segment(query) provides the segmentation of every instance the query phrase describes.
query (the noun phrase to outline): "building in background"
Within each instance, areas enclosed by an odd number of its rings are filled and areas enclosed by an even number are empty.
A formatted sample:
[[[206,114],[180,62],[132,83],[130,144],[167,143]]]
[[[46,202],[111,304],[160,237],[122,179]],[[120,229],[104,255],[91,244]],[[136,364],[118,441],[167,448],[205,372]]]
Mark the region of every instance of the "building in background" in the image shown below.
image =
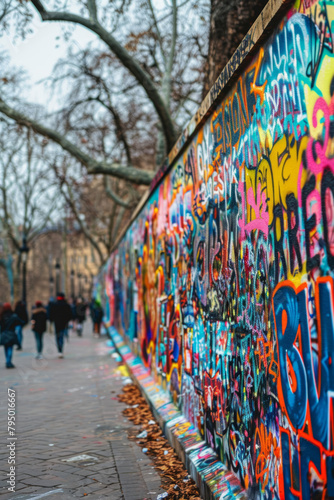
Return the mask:
[[[72,186],[75,195],[56,211],[56,221],[35,232],[34,228],[30,228],[30,236],[26,238],[28,250],[24,254],[26,258],[26,279],[27,303],[29,308],[37,299],[45,302],[58,291],[64,292],[67,297],[81,295],[88,300],[92,290],[93,277],[97,275],[100,268],[108,258],[112,247],[124,224],[130,217],[132,209],[114,205],[107,193],[103,179],[97,178]],[[22,225],[2,226],[0,221],[0,302],[8,301],[13,302],[22,298],[23,283],[22,246],[24,231]],[[122,186],[119,186],[118,193],[122,193]],[[12,232],[16,238],[9,238]],[[137,198],[142,193],[138,190]]]
[[[29,245],[29,250],[27,258],[27,303],[29,310],[37,299],[47,304],[50,297],[54,297],[57,292],[64,292],[67,297],[80,295],[88,300],[91,294],[93,278],[97,273],[99,268],[99,261],[96,255],[96,251],[91,244],[80,231],[69,229],[65,232],[63,227],[54,227],[43,230]],[[22,290],[22,269],[20,268],[16,277],[13,296],[11,296],[11,285],[8,273],[4,265],[1,265],[2,260],[8,259],[8,255],[2,250],[0,244],[0,302],[13,302],[21,298]],[[12,258],[12,271],[14,272],[17,266],[18,252],[14,252]]]
[[[96,252],[90,243],[81,232],[73,231],[68,231],[67,234],[61,229],[54,229],[46,230],[35,239],[31,246],[27,263],[28,299],[28,306],[36,301],[34,300],[48,301],[50,297],[54,297],[57,292],[63,292],[68,297],[82,295],[86,300],[90,298],[94,274],[96,275],[99,268]]]

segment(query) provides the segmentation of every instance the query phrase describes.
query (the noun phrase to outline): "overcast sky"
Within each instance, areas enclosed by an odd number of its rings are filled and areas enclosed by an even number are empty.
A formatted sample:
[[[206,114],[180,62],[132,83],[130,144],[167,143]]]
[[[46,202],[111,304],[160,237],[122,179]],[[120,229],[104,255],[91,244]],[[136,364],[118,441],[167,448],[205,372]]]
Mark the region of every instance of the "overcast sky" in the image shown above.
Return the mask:
[[[52,74],[52,70],[58,59],[66,55],[68,44],[63,41],[61,23],[42,23],[36,15],[34,19],[34,33],[24,41],[16,39],[9,33],[5,33],[0,40],[0,44],[9,54],[11,59],[11,63],[15,66],[24,68],[30,76],[31,88],[27,87],[26,99],[31,102],[36,102],[43,104],[48,101],[48,96],[42,84],[37,83]],[[85,47],[91,41],[96,39],[96,35],[81,27],[77,26],[75,29],[75,37],[73,37],[71,43],[81,48]]]

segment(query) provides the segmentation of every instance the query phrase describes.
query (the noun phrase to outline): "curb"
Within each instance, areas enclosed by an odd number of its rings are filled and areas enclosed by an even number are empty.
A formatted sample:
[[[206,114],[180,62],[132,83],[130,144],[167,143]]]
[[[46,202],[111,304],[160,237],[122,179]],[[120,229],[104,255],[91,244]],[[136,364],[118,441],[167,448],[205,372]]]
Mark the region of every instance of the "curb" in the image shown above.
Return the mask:
[[[140,358],[135,356],[123,338],[114,327],[109,327],[108,332],[117,350],[127,367],[134,382],[138,386],[148,403],[155,418],[170,444],[173,447],[199,489],[201,497],[206,500],[226,500],[230,499],[245,500],[248,496],[235,475],[224,466],[212,448],[208,447],[194,427],[182,414],[177,408],[166,391],[157,386],[149,370],[143,364]]]

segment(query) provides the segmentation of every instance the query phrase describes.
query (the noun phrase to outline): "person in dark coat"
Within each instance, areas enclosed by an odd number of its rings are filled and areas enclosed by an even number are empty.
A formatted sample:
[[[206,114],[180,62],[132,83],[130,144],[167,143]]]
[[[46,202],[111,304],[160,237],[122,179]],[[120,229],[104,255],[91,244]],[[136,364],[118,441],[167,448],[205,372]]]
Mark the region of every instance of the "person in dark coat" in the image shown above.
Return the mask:
[[[21,350],[22,348],[23,336],[23,327],[28,324],[28,314],[26,305],[24,301],[21,300],[16,303],[14,310],[14,313],[21,319],[22,323],[22,325],[18,325],[16,328],[16,333],[18,338],[19,344],[17,348],[17,350]]]
[[[12,362],[13,346],[18,343],[17,335],[15,331],[17,326],[23,326],[23,322],[13,311],[10,303],[4,303],[1,309],[0,316],[1,341],[4,346],[5,355],[6,359],[6,368],[15,368]]]
[[[100,337],[100,330],[104,312],[100,303],[98,300],[94,300],[92,304],[90,309],[91,313],[91,317],[94,325],[94,336],[96,337]]]
[[[31,321],[32,329],[34,333],[36,342],[37,352],[36,359],[42,359],[43,343],[43,335],[46,331],[47,317],[47,312],[43,305],[41,301],[36,301],[34,310],[33,311]]]
[[[64,293],[58,293],[57,299],[50,312],[50,320],[54,323],[55,327],[56,343],[58,350],[58,355],[61,359],[63,356],[63,351],[64,337],[67,331],[69,322],[72,318],[72,311],[70,306],[66,300]]]
[[[47,316],[47,320],[51,321],[52,314],[52,310],[55,303],[56,302],[54,297],[50,297],[49,302],[46,308]]]

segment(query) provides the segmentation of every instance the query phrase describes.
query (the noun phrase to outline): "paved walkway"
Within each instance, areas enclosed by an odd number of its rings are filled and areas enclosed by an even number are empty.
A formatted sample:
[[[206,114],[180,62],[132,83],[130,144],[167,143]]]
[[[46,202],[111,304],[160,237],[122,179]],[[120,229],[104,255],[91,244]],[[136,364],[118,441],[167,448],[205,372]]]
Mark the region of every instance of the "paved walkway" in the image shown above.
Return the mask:
[[[17,368],[11,370],[5,369],[4,354],[0,351],[0,473],[0,498],[60,500],[74,498],[128,500],[156,499],[157,495],[163,492],[160,488],[160,479],[147,456],[142,453],[141,448],[127,439],[127,432],[134,427],[121,413],[124,406],[114,398],[121,390],[124,379],[112,354],[112,349],[106,345],[106,341],[93,338],[90,323],[87,321],[82,339],[71,333],[70,342],[65,344],[65,359],[58,359],[53,335],[45,334],[44,360],[36,360],[33,333],[27,329],[24,333],[23,351],[14,353],[13,362]],[[8,459],[11,450],[7,445],[11,442],[7,427],[7,387],[12,387],[16,392],[16,427],[15,458],[15,493],[8,493],[9,468]]]

